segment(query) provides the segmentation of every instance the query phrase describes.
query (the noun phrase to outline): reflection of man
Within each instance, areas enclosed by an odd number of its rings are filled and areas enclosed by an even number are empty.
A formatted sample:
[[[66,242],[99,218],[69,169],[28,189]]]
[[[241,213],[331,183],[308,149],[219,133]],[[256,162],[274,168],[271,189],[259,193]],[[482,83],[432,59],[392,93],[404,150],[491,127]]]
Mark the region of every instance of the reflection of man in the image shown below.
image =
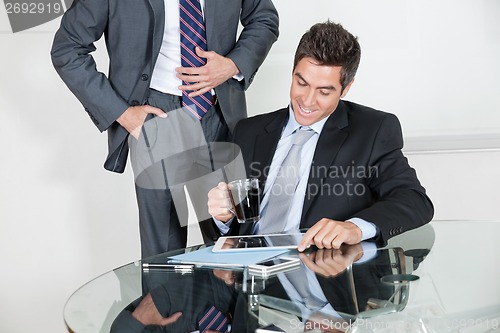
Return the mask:
[[[145,296],[135,301],[119,314],[112,325],[111,332],[122,333],[157,332],[173,332],[177,333],[192,332],[199,329],[199,321],[206,315],[207,309],[215,308],[220,311],[219,317],[226,316],[232,327],[234,332],[250,332],[254,332],[257,322],[248,318],[247,302],[246,298],[234,288],[235,279],[234,273],[228,270],[197,270],[191,273],[185,274],[170,272],[150,272],[143,275],[144,292]]]
[[[209,211],[222,234],[282,232],[295,232],[300,228],[309,228],[302,241],[299,251],[314,243],[320,248],[339,248],[343,243],[354,244],[367,239],[386,241],[391,237],[429,222],[433,215],[433,205],[401,151],[403,144],[400,123],[394,115],[342,100],[352,86],[360,59],[360,47],[356,38],[340,25],[328,22],[315,25],[303,35],[295,54],[289,107],[243,120],[235,128],[235,143],[241,147],[248,175],[259,178],[265,184],[261,208],[261,220],[254,225],[233,223],[233,215],[228,209],[227,184],[221,183],[209,192]],[[289,162],[293,149],[294,163]],[[213,234],[216,239],[221,234]]]
[[[303,253],[299,253],[299,257],[306,267],[317,274],[326,277],[335,277],[345,271],[347,267],[358,261],[364,254],[369,258],[374,251],[374,248],[366,249],[374,245],[374,243],[369,243],[365,242],[352,245],[343,245],[339,250],[325,249],[319,249],[308,254]],[[362,243],[365,247],[365,251],[363,249]],[[369,252],[368,255],[364,253]]]
[[[200,118],[206,142],[227,141],[237,121],[246,116],[246,107],[244,90],[248,88],[255,74],[278,35],[278,16],[271,0],[250,0],[246,1],[222,0],[217,1],[191,0],[166,1],[100,0],[76,0],[62,18],[61,26],[55,36],[51,54],[55,68],[64,81],[80,101],[99,130],[108,132],[109,153],[104,166],[110,171],[123,172],[127,158],[129,133],[137,138],[147,116],[166,117],[165,112],[184,107],[190,108],[194,117]],[[143,257],[186,246],[187,229],[181,227],[168,190],[150,190],[136,186],[139,209],[142,253]],[[106,40],[106,47],[109,57],[109,77],[98,71],[91,53],[95,50],[94,44],[104,33]],[[238,26],[241,21],[243,28],[238,37]],[[198,107],[191,109],[194,102]]]
[[[304,264],[301,269],[278,274],[276,280],[267,285],[264,294],[274,297],[292,301],[289,309],[301,319],[300,325],[307,329],[320,329],[327,332],[331,329],[340,328],[345,331],[355,318],[357,313],[367,310],[368,299],[389,300],[394,291],[393,287],[382,283],[380,279],[383,276],[392,274],[392,268],[388,251],[377,251],[374,242],[363,242],[355,245],[344,245],[339,249],[322,249],[308,253],[300,253],[299,256]],[[291,325],[299,326],[298,322]],[[309,298],[303,295],[310,294]]]
[[[389,250],[377,250],[375,244],[371,242],[364,242],[354,245],[344,245],[339,249],[321,249],[312,253],[308,256],[302,253],[299,256],[306,266],[315,273],[324,293],[337,312],[355,315],[359,312],[369,310],[368,300],[371,298],[375,299],[388,300],[394,292],[394,287],[381,282],[381,277],[393,274],[393,267],[390,259]],[[355,295],[356,301],[352,300]]]

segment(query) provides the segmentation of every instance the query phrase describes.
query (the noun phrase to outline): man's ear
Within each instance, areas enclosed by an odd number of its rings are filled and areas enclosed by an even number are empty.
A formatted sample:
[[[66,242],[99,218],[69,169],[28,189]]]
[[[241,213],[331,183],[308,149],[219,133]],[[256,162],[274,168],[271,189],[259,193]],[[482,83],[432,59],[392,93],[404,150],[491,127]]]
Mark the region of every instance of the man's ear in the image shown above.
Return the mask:
[[[350,88],[354,82],[355,80],[355,78],[353,78],[353,79],[344,89],[341,96],[339,97],[341,98],[345,97],[350,89]]]

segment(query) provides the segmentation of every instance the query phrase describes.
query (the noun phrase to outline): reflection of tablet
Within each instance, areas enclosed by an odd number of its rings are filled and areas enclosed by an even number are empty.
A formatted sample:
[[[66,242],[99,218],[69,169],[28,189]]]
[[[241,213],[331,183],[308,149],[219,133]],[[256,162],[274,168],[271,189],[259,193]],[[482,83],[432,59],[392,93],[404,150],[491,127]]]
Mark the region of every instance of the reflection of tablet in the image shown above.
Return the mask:
[[[299,233],[295,234],[283,234],[261,235],[231,236],[220,237],[217,241],[213,249],[214,252],[235,251],[252,251],[261,250],[284,249],[296,249],[302,239],[303,235],[304,234]]]
[[[277,273],[294,269],[300,267],[300,258],[280,257],[278,258],[270,259],[266,261],[254,264],[248,266],[249,272],[250,275],[254,275],[262,277],[268,277]]]
[[[286,332],[277,326],[273,324],[270,324],[263,327],[257,328],[255,332],[256,333],[266,333],[271,332],[269,333],[276,332]]]

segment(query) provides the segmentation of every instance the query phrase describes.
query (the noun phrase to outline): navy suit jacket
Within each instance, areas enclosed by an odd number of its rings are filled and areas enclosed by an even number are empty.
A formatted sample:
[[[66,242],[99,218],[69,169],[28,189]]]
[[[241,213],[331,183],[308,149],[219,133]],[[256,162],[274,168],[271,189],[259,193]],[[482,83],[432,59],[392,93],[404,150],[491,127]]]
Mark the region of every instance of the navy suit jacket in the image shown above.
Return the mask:
[[[302,212],[300,228],[309,228],[323,218],[344,221],[350,218],[357,217],[376,224],[380,232],[377,239],[384,242],[389,238],[428,223],[432,218],[434,210],[431,202],[417,177],[415,170],[410,167],[406,158],[402,153],[403,141],[400,123],[395,115],[346,101],[340,101],[339,105],[326,122],[320,136],[315,150]],[[277,111],[241,120],[235,128],[234,141],[241,149],[248,176],[260,178],[262,185],[266,180],[268,171],[283,129],[287,122],[289,114],[288,107]],[[249,224],[232,223],[230,234],[247,234],[251,232]]]

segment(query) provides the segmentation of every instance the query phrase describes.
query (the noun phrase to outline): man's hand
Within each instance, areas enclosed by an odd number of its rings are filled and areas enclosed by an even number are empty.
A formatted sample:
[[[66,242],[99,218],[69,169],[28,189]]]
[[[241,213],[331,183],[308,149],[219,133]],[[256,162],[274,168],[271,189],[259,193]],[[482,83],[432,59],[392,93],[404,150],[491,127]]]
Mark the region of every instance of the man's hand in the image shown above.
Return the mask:
[[[182,314],[181,312],[177,312],[166,318],[161,315],[157,309],[149,292],[141,301],[138,307],[132,312],[132,316],[144,325],[146,326],[150,325],[154,325],[165,326],[174,323]]]
[[[162,118],[166,118],[167,114],[160,109],[149,105],[144,105],[140,106],[132,106],[126,109],[124,113],[116,121],[129,132],[133,136],[138,140],[140,133],[141,129],[148,114],[153,114],[157,116]]]
[[[217,278],[223,281],[226,285],[231,286],[235,284],[235,279],[234,272],[230,270],[214,269],[212,272]]]
[[[299,257],[306,266],[314,272],[327,277],[334,277],[343,272],[348,267],[363,255],[363,250],[361,244],[349,245],[344,244],[340,249],[320,249],[307,255],[304,253],[299,253]]]
[[[197,47],[196,52],[199,57],[206,58],[207,60],[205,65],[200,67],[180,67],[176,68],[178,78],[188,83],[185,85],[179,86],[179,89],[185,91],[194,91],[188,94],[191,97],[201,95],[210,90],[216,87],[230,78],[239,73],[239,70],[233,61],[229,58],[224,57],[213,51],[204,51]]]
[[[208,210],[209,214],[218,220],[224,222],[226,222],[235,216],[232,211],[232,205],[231,201],[229,197],[229,190],[227,184],[221,181],[216,187],[211,189],[208,194]]]
[[[348,221],[337,221],[324,218],[315,224],[307,231],[297,249],[302,252],[311,245],[315,245],[320,249],[326,248],[327,249],[339,249],[342,244],[344,243],[352,245],[361,242],[362,238],[362,233],[358,226]]]

